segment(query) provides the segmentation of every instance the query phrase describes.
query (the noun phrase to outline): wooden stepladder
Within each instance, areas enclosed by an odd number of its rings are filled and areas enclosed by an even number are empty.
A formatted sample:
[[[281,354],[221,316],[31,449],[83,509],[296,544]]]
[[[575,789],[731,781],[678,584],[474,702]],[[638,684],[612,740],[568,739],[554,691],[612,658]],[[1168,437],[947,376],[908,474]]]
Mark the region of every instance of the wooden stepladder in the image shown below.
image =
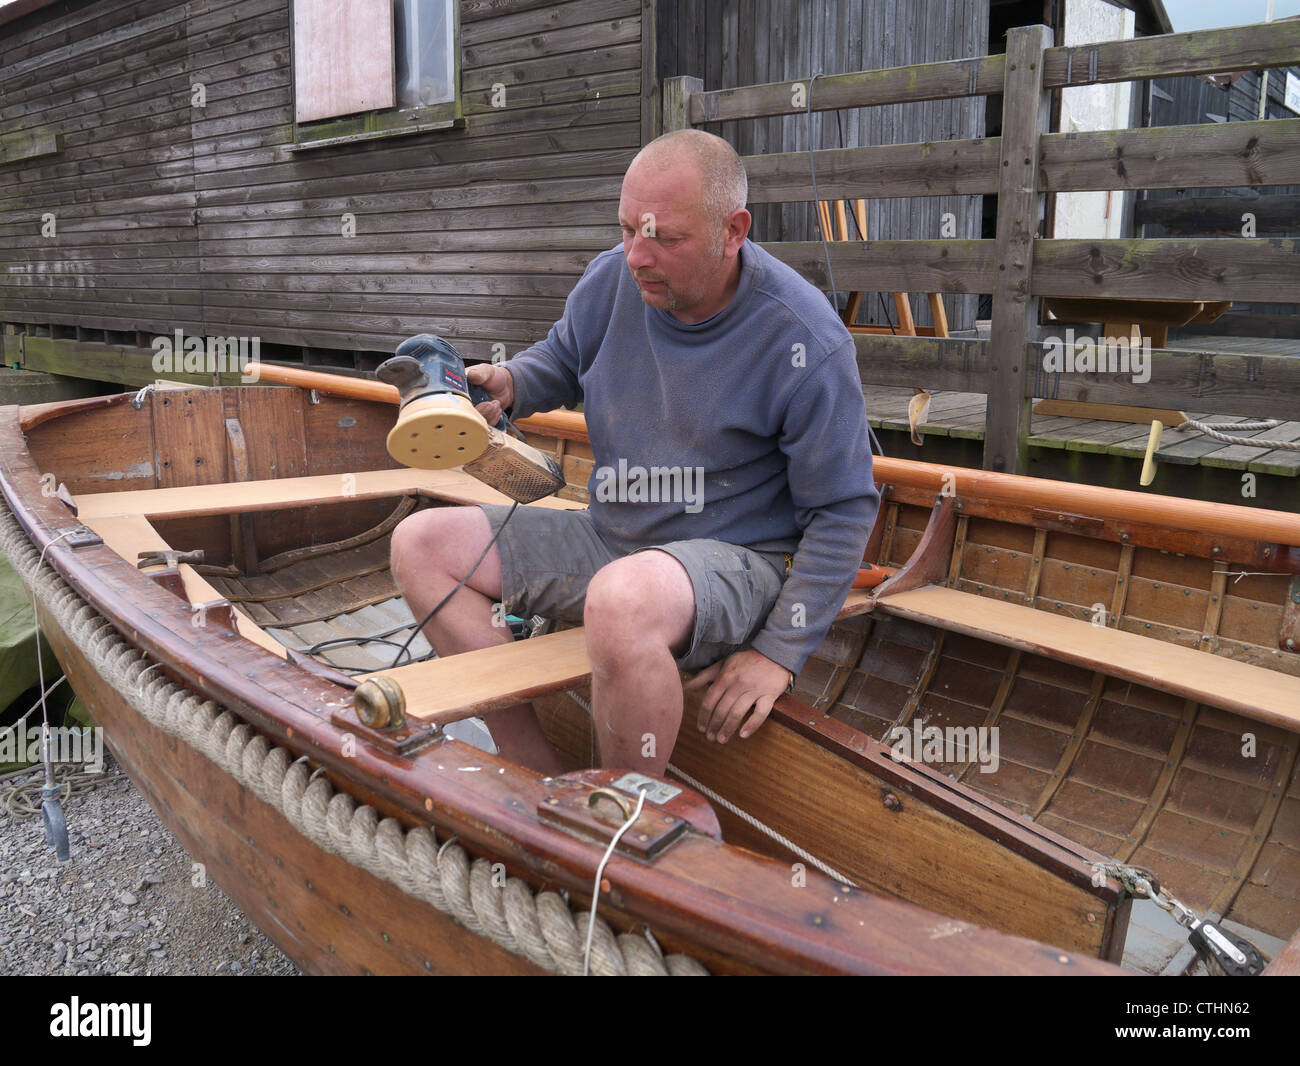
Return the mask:
[[[857,325],[855,321],[862,303],[863,293],[855,290],[849,294],[848,302],[842,316],[850,332],[858,334],[883,334],[894,333],[905,336],[922,336],[949,337],[945,308],[940,293],[928,293],[929,305],[934,326],[916,327],[907,293],[897,292],[892,293],[899,325],[896,329],[886,326]],[[850,241],[846,200],[816,201],[819,224],[827,241]],[[865,199],[858,198],[853,201],[853,210],[860,239],[867,240]]]

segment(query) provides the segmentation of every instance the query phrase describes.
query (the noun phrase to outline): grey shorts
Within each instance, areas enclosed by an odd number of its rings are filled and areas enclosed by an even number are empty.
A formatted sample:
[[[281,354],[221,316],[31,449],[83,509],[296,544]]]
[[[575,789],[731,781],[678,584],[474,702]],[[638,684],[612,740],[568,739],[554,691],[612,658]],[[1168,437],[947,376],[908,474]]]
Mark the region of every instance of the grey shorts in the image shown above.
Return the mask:
[[[587,586],[597,571],[624,554],[611,548],[595,531],[588,511],[519,506],[497,540],[502,566],[503,601],[506,611],[524,618],[535,616],[582,624]],[[693,539],[652,546],[676,558],[686,570],[694,589],[696,610],[693,630],[687,651],[675,661],[682,670],[699,670],[746,645],[762,628],[783,586],[785,561],[782,553],[765,553],[715,540]],[[508,506],[482,505],[494,535],[510,511]]]

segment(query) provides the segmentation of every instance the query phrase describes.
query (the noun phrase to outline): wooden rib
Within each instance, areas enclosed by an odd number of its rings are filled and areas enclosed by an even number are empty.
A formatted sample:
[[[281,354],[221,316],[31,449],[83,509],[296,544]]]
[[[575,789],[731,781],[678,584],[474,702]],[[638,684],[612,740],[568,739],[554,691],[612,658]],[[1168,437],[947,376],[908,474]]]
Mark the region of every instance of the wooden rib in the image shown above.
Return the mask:
[[[250,593],[227,595],[232,603],[257,603],[262,604],[276,600],[296,598],[349,580],[387,571],[390,563],[385,560],[362,569],[320,579],[310,585],[290,590],[259,594]],[[347,613],[364,605],[359,603],[358,607],[334,613]],[[398,594],[395,592],[386,598],[393,598]]]
[[[936,629],[932,646],[923,664],[921,675],[895,719],[882,733],[879,741],[888,745],[890,737],[895,729],[908,727],[932,681],[941,657],[947,633],[941,629]]]
[[[1286,746],[1287,756],[1282,759],[1272,782],[1271,793],[1263,806],[1243,849],[1232,870],[1232,880],[1225,882],[1208,909],[1220,914],[1226,914],[1247,882],[1248,877],[1268,840],[1279,812],[1300,751],[1300,740],[1292,734]],[[1222,571],[1213,573],[1210,603],[1207,608],[1206,633],[1199,645],[1204,651],[1217,650],[1219,626],[1227,593],[1229,573]]]
[[[296,563],[363,546],[385,535],[415,509],[417,499],[412,496],[404,496],[391,515],[377,526],[353,537],[323,545],[313,545],[284,552],[264,561],[260,566],[262,574],[270,574]]]
[[[886,509],[883,532],[877,557],[873,562],[884,564],[889,561],[892,550],[893,542],[898,523],[899,510],[900,506],[898,502],[892,500]]]
[[[874,609],[1057,659],[1215,706],[1294,732],[1300,729],[1300,678],[1221,656],[1210,659],[1197,651],[1167,642],[942,587],[927,586],[877,600]]]
[[[1232,870],[1231,877],[1218,892],[1208,909],[1219,914],[1226,914],[1247,882],[1248,876],[1258,859],[1271,833],[1284,799],[1288,784],[1297,762],[1298,746],[1294,735],[1286,749],[1288,754],[1280,762],[1272,783],[1270,793],[1247,839],[1247,843]]]
[[[961,515],[957,520],[950,566],[946,581],[947,587],[955,587],[959,578],[964,559],[968,537],[969,516]]]
[[[1120,862],[1126,862],[1145,841],[1151,827],[1162,809],[1185,756],[1188,743],[1199,715],[1200,705],[1196,700],[1189,699],[1184,702],[1179,722],[1163,767],[1143,812],[1130,830],[1130,835],[1113,856]],[[1130,585],[1134,548],[1126,544],[1121,555],[1114,600],[1112,604],[1112,617],[1117,628],[1125,607],[1127,594]],[[1216,632],[1221,613],[1223,589],[1226,585],[1226,574],[1221,581],[1213,581],[1204,628],[1207,633]]]
[[[1187,746],[1199,714],[1200,706],[1195,700],[1186,700],[1183,706],[1181,717],[1163,767],[1142,814],[1131,829],[1126,841],[1115,851],[1114,858],[1120,862],[1127,862],[1143,843],[1157,816],[1163,808],[1186,753]]]
[[[1209,601],[1201,639],[1198,643],[1199,649],[1211,652],[1217,652],[1219,644],[1219,629],[1226,598],[1228,593],[1228,579],[1230,575],[1225,571],[1213,572]]]
[[[1125,611],[1128,592],[1131,585],[1131,575],[1135,548],[1130,544],[1125,544],[1121,550],[1121,554],[1117,569],[1116,583],[1112,598],[1110,614],[1107,625],[1118,630]]]
[[[344,606],[318,611],[306,617],[278,617],[274,624],[268,623],[274,628],[290,628],[320,622],[328,622],[335,618],[396,599],[400,595],[395,588],[390,591],[350,602]]]
[[[1019,649],[1012,649],[1009,653],[1000,680],[999,685],[982,724],[985,729],[993,728],[1004,708],[1019,669],[1022,653]],[[1042,572],[1047,533],[1046,529],[1036,529],[1031,566],[1026,582],[1024,601],[1026,606],[1033,606]],[[955,774],[957,781],[962,781],[978,761],[972,758],[966,761]],[[949,584],[954,585],[955,581],[950,579]]]
[[[1028,607],[1034,607],[1044,564],[1047,530],[1039,528],[1035,532],[1035,536],[1032,548],[1031,565],[1023,598],[1024,605]]]
[[[1100,702],[1106,679],[1099,671],[1093,676],[1089,697],[1076,722],[1071,738],[1052,773],[1043,786],[1032,809],[1032,817],[1036,819],[1041,815],[1064,783],[1072,766],[1083,746]],[[1033,562],[1031,566],[1031,584],[1026,593],[1026,606],[1033,608],[1037,593],[1037,588],[1045,558],[1046,530],[1038,530],[1035,536]],[[1121,580],[1118,571],[1116,587],[1112,600],[1113,606],[1116,597],[1126,597],[1128,583],[1126,579]],[[1127,555],[1131,566],[1132,550],[1129,546]]]
[[[861,637],[855,644],[847,664],[838,668],[838,672],[834,679],[834,685],[815,700],[813,706],[817,708],[825,707],[833,708],[842,696],[850,679],[855,672],[868,643],[874,626],[873,620],[869,617],[863,620]]]
[[[1082,749],[1103,693],[1106,680],[1105,675],[1098,673],[1094,675],[1088,700],[1082,711],[1069,741],[1051,775],[1046,782],[1032,808],[1031,817],[1036,819],[1041,815],[1065,781],[1074,762]]]

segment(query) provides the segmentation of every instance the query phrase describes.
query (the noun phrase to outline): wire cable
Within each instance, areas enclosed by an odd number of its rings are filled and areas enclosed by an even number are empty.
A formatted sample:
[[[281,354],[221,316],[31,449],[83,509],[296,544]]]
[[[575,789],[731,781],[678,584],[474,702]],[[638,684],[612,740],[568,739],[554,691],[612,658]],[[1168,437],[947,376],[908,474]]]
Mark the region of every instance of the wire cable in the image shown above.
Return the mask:
[[[511,507],[505,518],[467,574],[458,583],[425,617],[413,630],[389,668],[396,667],[416,636],[456,593],[462,589],[477,570],[499,538],[506,525],[519,505],[517,500]]]

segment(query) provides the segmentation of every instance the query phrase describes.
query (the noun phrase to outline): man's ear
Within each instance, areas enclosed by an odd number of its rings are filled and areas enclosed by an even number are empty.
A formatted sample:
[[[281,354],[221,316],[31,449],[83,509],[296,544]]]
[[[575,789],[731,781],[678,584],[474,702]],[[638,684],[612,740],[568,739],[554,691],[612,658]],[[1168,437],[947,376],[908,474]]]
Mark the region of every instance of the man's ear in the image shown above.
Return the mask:
[[[745,208],[741,208],[729,215],[726,221],[726,229],[725,252],[730,256],[736,255],[747,237],[752,224],[752,216]]]

